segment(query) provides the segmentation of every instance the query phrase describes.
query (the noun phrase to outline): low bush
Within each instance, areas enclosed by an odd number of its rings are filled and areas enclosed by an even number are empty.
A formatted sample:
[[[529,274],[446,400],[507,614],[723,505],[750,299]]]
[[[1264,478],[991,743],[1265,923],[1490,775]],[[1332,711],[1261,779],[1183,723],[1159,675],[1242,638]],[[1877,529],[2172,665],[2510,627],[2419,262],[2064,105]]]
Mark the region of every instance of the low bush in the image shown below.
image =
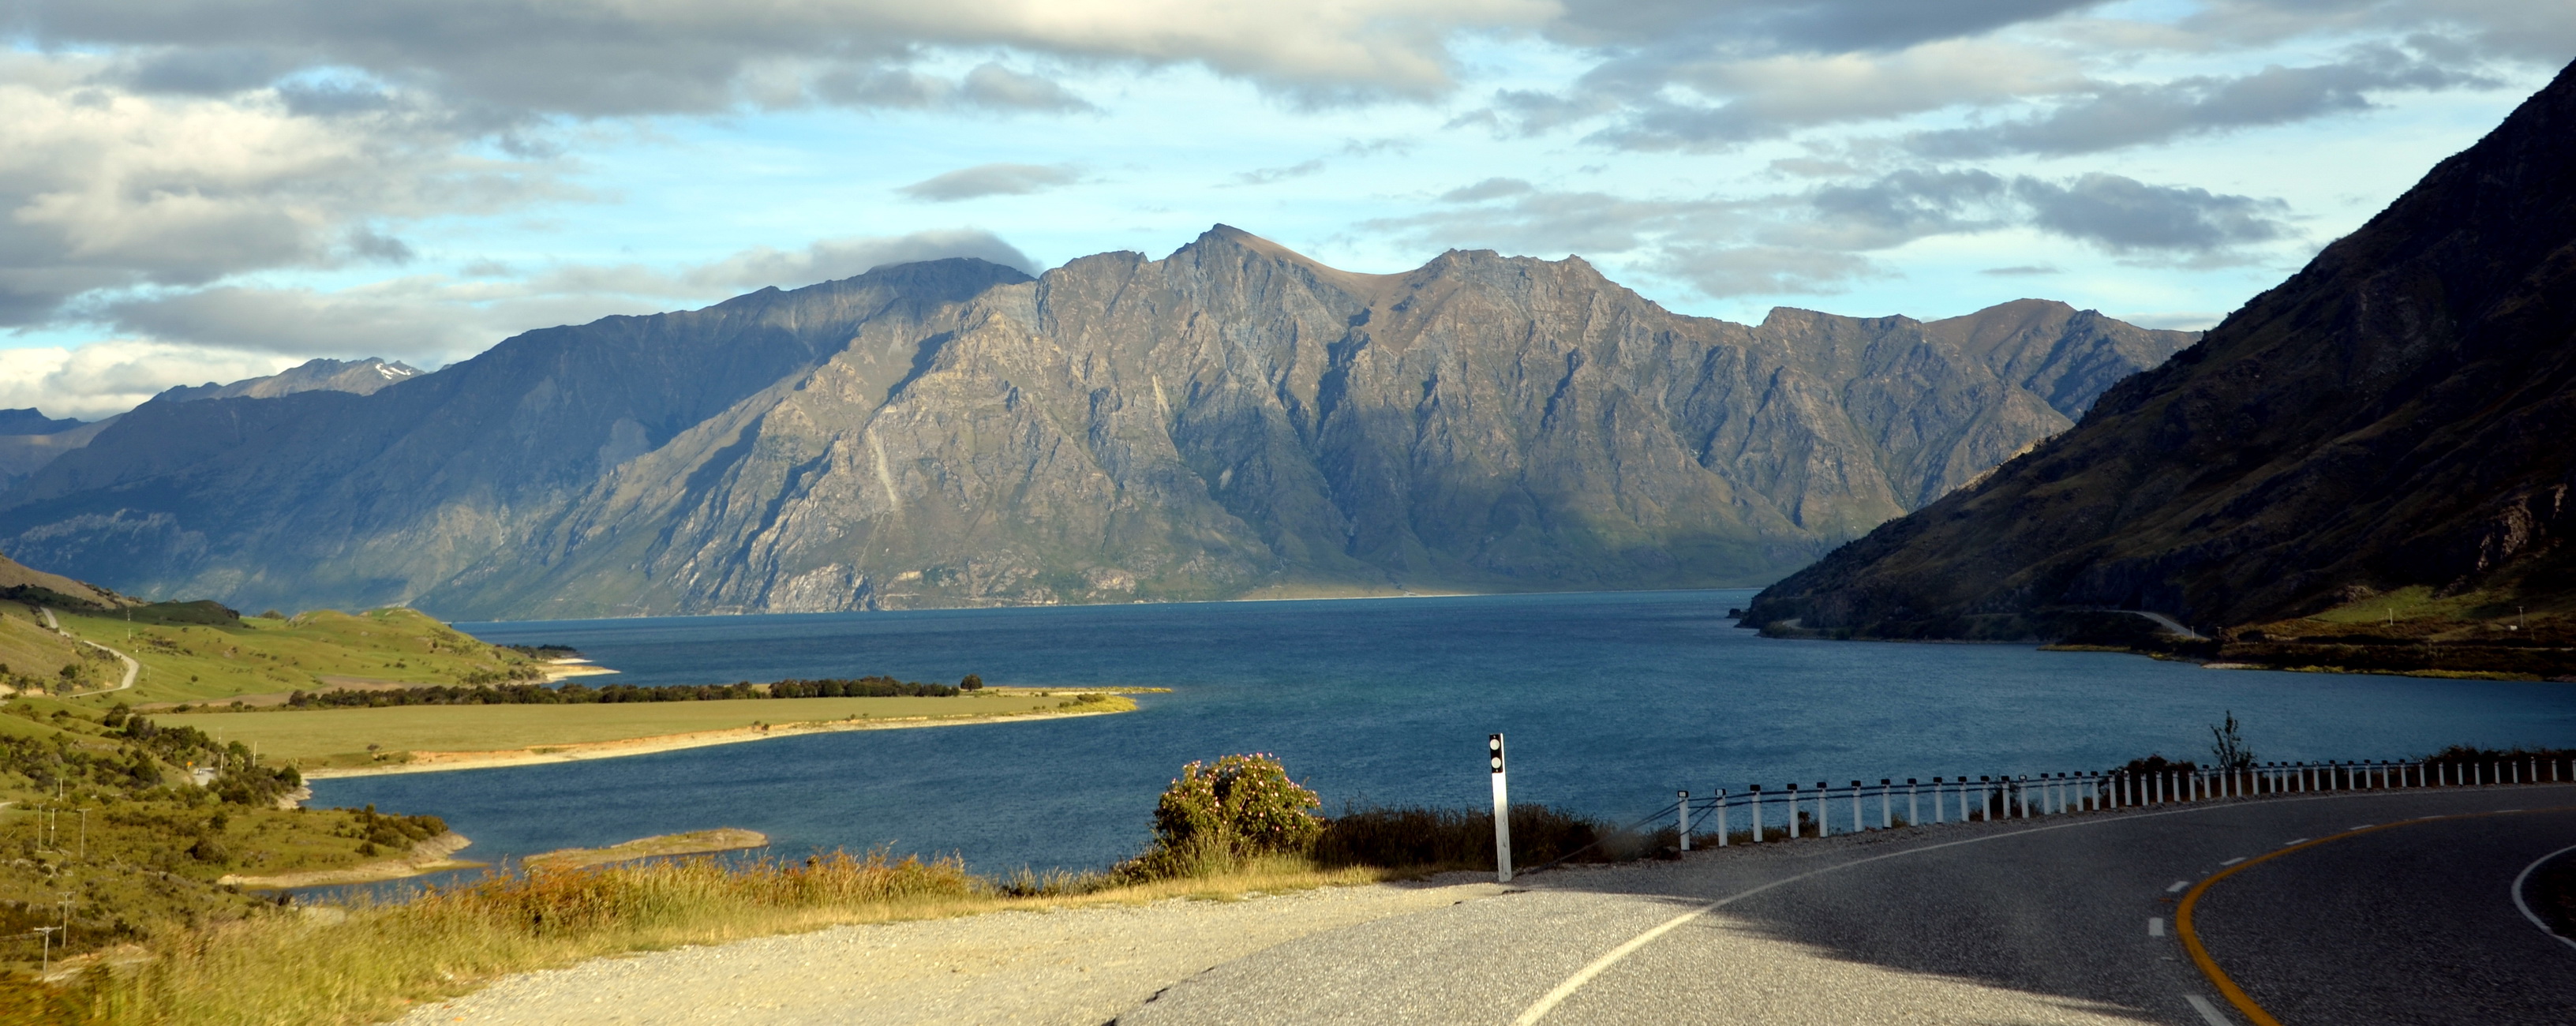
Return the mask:
[[[1306,852],[1324,827],[1313,811],[1322,804],[1314,792],[1295,783],[1277,758],[1266,754],[1237,754],[1222,757],[1213,764],[1193,762],[1185,766],[1157,803],[1153,845],[1143,854],[1113,870],[1112,877],[1129,881],[1201,876],[1236,866],[1249,859],[1267,855]]]
[[[1490,812],[1408,806],[1348,810],[1326,823],[1311,851],[1319,866],[1369,866],[1416,871],[1491,870],[1495,866],[1493,816]],[[1646,833],[1624,832],[1607,823],[1541,804],[1516,804],[1509,809],[1514,865],[1526,869],[1563,859],[1581,862],[1626,861],[1675,842],[1671,828]]]

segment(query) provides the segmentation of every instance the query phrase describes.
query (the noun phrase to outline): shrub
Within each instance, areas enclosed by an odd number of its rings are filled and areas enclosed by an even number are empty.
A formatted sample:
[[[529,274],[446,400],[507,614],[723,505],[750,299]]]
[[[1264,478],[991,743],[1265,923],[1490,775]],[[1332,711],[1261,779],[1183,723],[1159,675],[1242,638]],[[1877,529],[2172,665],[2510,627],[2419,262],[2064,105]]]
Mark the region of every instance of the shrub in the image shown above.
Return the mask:
[[[1262,753],[1227,755],[1212,764],[1190,762],[1162,795],[1155,813],[1154,842],[1147,852],[1115,870],[1115,875],[1132,880],[1205,875],[1263,855],[1304,852],[1312,846],[1324,825],[1313,811],[1322,804],[1314,792],[1295,783],[1277,758]]]
[[[1489,869],[1494,868],[1493,815],[1487,812],[1421,807],[1381,807],[1349,810],[1326,823],[1312,851],[1316,862],[1325,867],[1368,866],[1408,870]],[[1622,861],[1643,855],[1658,845],[1658,836],[1623,833],[1608,824],[1562,810],[1535,804],[1515,804],[1510,811],[1515,866],[1526,869],[1566,857],[1583,862]],[[1663,828],[1660,842],[1671,843],[1671,829]]]

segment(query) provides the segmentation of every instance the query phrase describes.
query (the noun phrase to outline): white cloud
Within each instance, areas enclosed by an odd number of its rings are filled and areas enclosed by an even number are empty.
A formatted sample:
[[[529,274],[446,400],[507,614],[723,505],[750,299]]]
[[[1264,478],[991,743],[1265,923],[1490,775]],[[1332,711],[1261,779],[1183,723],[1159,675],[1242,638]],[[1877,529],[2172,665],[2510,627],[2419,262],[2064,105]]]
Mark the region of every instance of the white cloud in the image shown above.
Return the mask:
[[[486,212],[550,192],[551,186],[529,167],[463,156],[457,140],[415,114],[391,112],[331,119],[295,115],[271,90],[222,99],[140,95],[74,83],[100,63],[90,58],[35,59],[22,56],[0,65],[0,326],[39,323],[54,318],[64,303],[89,292],[147,285],[191,285],[262,269],[381,260],[408,252],[383,226],[431,215]]]
[[[954,202],[996,195],[1023,195],[1042,191],[1075,181],[1079,173],[1069,166],[1014,163],[988,163],[947,172],[900,187],[896,191],[913,199],[934,202]]]
[[[591,116],[717,112],[742,104],[777,106],[814,98],[864,104],[913,105],[923,95],[881,75],[905,71],[926,49],[979,50],[1007,48],[1064,61],[1199,65],[1286,94],[1312,99],[1354,95],[1431,95],[1452,83],[1451,35],[1462,30],[1537,27],[1559,10],[1549,0],[1342,0],[1297,4],[1247,0],[1029,0],[936,4],[905,0],[581,0],[541,5],[492,0],[371,0],[359,15],[342,0],[231,0],[176,9],[162,0],[33,0],[21,22],[41,44],[132,48],[140,56],[130,80],[166,88],[236,89],[293,68],[342,67],[428,88],[470,106]],[[990,75],[953,84],[975,102],[1062,107],[1065,95],[1017,73],[1011,82]]]

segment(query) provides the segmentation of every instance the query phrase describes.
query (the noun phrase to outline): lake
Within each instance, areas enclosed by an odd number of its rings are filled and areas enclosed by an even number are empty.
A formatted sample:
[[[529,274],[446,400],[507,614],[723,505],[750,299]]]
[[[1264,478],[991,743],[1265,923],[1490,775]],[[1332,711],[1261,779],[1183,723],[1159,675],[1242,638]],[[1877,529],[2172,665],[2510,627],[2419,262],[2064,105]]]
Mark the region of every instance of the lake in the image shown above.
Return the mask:
[[[1624,820],[1669,801],[1674,791],[1787,782],[2098,770],[2150,753],[2205,758],[2210,725],[2233,710],[2259,760],[2399,759],[2455,743],[2576,745],[2576,685],[2214,670],[2120,654],[2040,652],[2028,646],[1762,640],[1723,615],[1753,591],[1720,590],[459,624],[491,643],[568,644],[622,674],[589,683],[697,683],[876,674],[950,683],[971,672],[996,685],[1161,685],[1130,715],[935,728],[834,733],[579,763],[317,781],[314,804],[437,814],[477,843],[465,856],[482,859],[727,825],[763,831],[785,855],[832,847],[960,854],[978,871],[1102,867],[1140,848],[1157,795],[1185,762],[1236,752],[1274,752],[1335,810],[1349,803],[1487,805],[1486,734],[1508,732],[1514,797]]]

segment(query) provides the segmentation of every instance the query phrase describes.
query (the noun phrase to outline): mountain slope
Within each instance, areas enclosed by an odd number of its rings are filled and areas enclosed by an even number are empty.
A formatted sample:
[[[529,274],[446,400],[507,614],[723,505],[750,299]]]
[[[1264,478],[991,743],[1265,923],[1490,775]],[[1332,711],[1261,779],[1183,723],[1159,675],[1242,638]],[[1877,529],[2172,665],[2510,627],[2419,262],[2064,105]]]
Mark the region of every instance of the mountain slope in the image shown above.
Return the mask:
[[[1350,275],[1223,225],[1163,260],[1118,252],[1076,260],[1035,280],[971,260],[909,265],[785,294],[770,290],[701,311],[530,332],[473,360],[374,394],[150,405],[0,501],[0,540],[132,591],[215,592],[240,605],[411,602],[450,616],[566,616],[1465,590],[1658,587],[1764,582],[2069,425],[2108,374],[2150,365],[2190,341],[2035,300],[1934,324],[1778,310],[1758,328],[1676,315],[1607,280],[1587,264],[1451,252],[1405,275]]]
[[[315,359],[273,375],[245,379],[222,385],[211,382],[197,386],[176,386],[156,395],[152,401],[198,401],[236,397],[271,398],[303,391],[326,390],[368,394],[421,374],[417,368],[376,358],[353,361]]]
[[[2571,67],[2475,146],[2449,159],[2359,231],[2325,248],[2306,269],[2252,301],[2171,363],[2110,388],[2078,427],[2012,462],[1982,483],[1886,525],[1762,593],[1746,622],[1883,637],[2018,637],[2062,632],[2061,612],[2091,607],[2156,610],[2209,629],[2310,614],[2411,586],[2446,595],[2489,594],[2459,615],[2510,619],[2515,605],[2566,612],[2576,585],[2569,547],[2576,430],[2576,69]]]

